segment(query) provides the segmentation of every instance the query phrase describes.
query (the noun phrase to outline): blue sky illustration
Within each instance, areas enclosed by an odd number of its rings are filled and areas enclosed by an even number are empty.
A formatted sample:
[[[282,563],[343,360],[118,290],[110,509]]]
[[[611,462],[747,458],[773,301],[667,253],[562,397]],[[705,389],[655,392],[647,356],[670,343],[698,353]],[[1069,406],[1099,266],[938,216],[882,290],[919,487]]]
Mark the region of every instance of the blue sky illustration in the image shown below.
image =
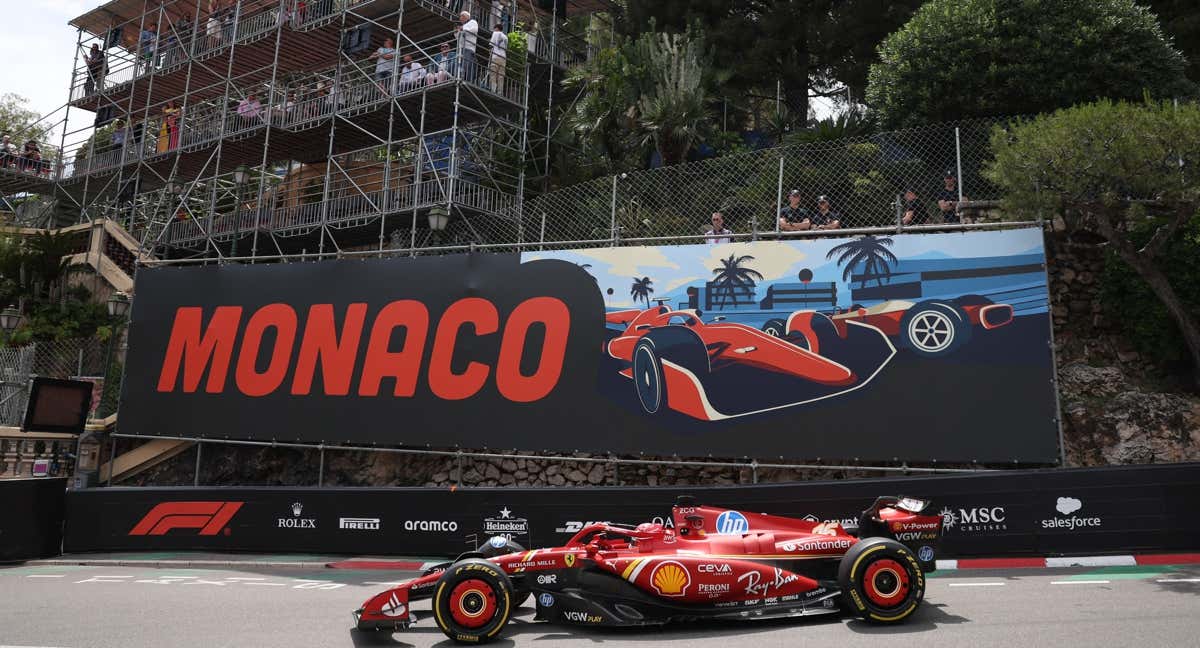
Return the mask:
[[[722,259],[731,255],[752,255],[756,259],[744,265],[761,273],[765,279],[757,285],[758,297],[763,297],[767,285],[776,282],[795,282],[801,269],[812,270],[814,282],[836,281],[841,302],[849,299],[850,287],[842,278],[844,269],[825,257],[831,248],[860,237],[810,239],[651,247],[611,247],[563,251],[527,252],[522,255],[523,262],[541,259],[558,259],[589,266],[586,270],[595,278],[610,309],[635,307],[630,291],[634,278],[649,277],[653,282],[653,298],[670,298],[673,304],[683,298],[687,287],[711,280]],[[1042,233],[1039,227],[997,231],[981,231],[912,235],[883,235],[893,240],[889,250],[901,260],[977,258],[1035,254],[1044,257]]]

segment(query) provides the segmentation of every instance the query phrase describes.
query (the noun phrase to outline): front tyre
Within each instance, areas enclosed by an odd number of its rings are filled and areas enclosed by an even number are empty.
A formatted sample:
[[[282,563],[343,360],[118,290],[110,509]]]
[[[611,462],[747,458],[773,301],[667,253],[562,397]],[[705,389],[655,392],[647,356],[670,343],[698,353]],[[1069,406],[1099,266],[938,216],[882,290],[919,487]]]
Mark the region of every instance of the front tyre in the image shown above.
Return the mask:
[[[889,624],[902,622],[914,612],[923,598],[925,583],[924,575],[915,556],[907,546],[886,538],[872,538],[856,543],[841,559],[838,575],[845,607],[868,623]]]
[[[525,552],[526,548],[504,536],[494,536],[478,548],[476,552],[486,558],[492,558],[503,555]],[[531,591],[518,578],[518,582],[514,583],[513,608],[520,608],[531,595]]]
[[[477,644],[495,640],[508,622],[515,607],[513,587],[508,577],[499,566],[481,558],[469,558],[455,563],[448,568],[437,583],[433,600],[433,615],[436,622],[445,635],[455,642]]]

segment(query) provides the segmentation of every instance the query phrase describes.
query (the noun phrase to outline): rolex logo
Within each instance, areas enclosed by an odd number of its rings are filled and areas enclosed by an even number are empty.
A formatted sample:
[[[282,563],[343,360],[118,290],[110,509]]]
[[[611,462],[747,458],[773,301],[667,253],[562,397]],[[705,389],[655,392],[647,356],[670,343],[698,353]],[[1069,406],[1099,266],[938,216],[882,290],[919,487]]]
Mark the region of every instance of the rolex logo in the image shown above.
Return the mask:
[[[290,507],[293,517],[291,518],[278,518],[278,528],[285,528],[316,529],[316,522],[315,518],[301,518],[303,510],[303,504],[299,502],[293,502]]]
[[[296,502],[291,505],[291,508],[294,516],[298,517],[302,514],[303,506],[301,502]]]

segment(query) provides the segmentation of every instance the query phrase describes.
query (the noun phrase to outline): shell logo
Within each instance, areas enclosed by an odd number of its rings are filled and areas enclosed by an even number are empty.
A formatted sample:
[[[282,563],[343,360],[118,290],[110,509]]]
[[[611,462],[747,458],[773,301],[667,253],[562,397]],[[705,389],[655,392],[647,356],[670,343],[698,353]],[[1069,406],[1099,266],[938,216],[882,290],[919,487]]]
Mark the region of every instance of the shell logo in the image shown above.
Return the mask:
[[[657,565],[650,576],[651,584],[659,595],[670,597],[684,596],[691,581],[690,575],[684,566],[677,562],[671,561],[665,561]]]

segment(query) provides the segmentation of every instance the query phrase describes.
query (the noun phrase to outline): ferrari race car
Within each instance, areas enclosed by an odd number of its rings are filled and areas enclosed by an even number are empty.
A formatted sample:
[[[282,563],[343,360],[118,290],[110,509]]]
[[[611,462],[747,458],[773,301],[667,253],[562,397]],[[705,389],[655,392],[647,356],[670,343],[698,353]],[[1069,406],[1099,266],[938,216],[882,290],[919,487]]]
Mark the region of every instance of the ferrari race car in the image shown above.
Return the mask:
[[[583,528],[562,547],[525,551],[503,536],[494,537],[482,547],[371,598],[353,613],[358,631],[395,631],[407,628],[419,619],[411,606],[416,600],[431,599],[432,618],[444,635],[459,643],[482,643],[498,638],[517,607],[530,597],[536,602],[536,620],[595,626],[649,626],[696,619],[746,620],[831,614],[846,610],[871,623],[896,624],[911,616],[923,599],[926,572],[931,571],[943,524],[929,502],[911,498],[880,497],[862,514],[857,536],[846,532],[837,522],[810,521],[696,505],[690,497],[681,497],[672,510],[674,528],[648,523],[635,526],[596,523]]]
[[[856,389],[872,378],[895,354],[895,348],[877,327],[855,321],[836,325],[828,316],[814,311],[798,311],[781,321],[778,332],[763,331],[747,325],[723,321],[705,323],[696,309],[672,310],[663,304],[648,309],[615,311],[606,315],[607,325],[625,327],[606,346],[607,355],[626,364],[619,374],[631,380],[643,412],[654,415],[669,409],[702,420],[719,420],[797,405]]]

